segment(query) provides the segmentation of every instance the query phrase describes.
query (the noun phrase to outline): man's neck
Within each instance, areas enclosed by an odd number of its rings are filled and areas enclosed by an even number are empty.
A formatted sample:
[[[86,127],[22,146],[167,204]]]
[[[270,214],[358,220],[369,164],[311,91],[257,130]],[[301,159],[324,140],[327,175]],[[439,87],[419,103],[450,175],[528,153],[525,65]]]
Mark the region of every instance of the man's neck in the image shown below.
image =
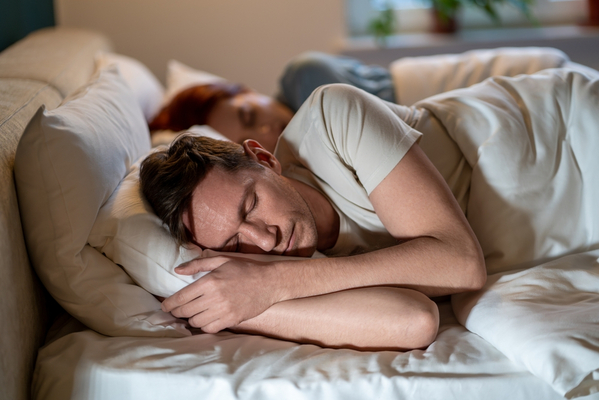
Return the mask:
[[[318,237],[317,250],[322,251],[332,248],[336,243],[339,235],[340,221],[339,216],[329,200],[319,191],[301,182],[291,178],[287,178],[289,182],[299,193],[306,202],[315,220]]]

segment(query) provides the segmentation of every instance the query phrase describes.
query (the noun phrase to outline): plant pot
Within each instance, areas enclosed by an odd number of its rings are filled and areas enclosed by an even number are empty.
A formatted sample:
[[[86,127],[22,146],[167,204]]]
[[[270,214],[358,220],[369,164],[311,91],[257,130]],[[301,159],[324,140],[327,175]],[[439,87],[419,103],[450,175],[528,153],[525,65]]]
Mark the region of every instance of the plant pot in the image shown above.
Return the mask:
[[[433,20],[433,33],[454,33],[457,31],[458,27],[457,19],[455,15],[451,16],[447,16],[443,14],[436,9],[431,7],[432,16]],[[591,1],[599,1],[599,0],[588,0]]]

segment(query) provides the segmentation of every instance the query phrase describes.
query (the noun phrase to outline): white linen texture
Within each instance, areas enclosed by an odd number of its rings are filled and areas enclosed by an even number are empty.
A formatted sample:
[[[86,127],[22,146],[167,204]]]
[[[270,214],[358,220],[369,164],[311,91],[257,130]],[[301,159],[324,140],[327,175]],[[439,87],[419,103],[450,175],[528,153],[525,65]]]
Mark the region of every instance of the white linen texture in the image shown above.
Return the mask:
[[[468,331],[456,321],[449,304],[445,302],[440,305],[441,325],[437,340],[428,349],[405,352],[383,351],[377,352],[322,348],[318,346],[301,344],[254,335],[235,334],[230,332],[197,335],[181,338],[106,337],[89,330],[81,330],[74,321],[65,325],[60,337],[40,351],[32,389],[35,400],[56,399],[92,400],[134,399],[155,400],[171,399],[188,400],[362,400],[366,399],[387,400],[564,400],[548,384],[530,374],[524,367],[515,364],[482,338]]]
[[[120,54],[108,52],[99,52],[96,56],[96,68],[100,70],[112,65],[116,65],[120,72],[123,78],[134,94],[136,99],[142,110],[146,121],[150,122],[156,115],[160,111],[165,93],[165,89],[159,81],[149,69],[141,62],[133,58]]]
[[[176,60],[169,60],[167,64],[166,85],[166,92],[163,101],[163,106],[168,104],[178,93],[190,87],[198,85],[202,85],[221,82],[226,82],[226,79],[208,72],[196,69],[188,66]]]
[[[515,363],[525,367],[535,375],[547,382],[561,395],[569,399],[599,393],[599,282],[599,250],[567,256],[523,271],[498,273],[490,276],[484,289],[478,292],[454,295],[452,301],[457,318],[468,330],[479,335],[493,345]]]
[[[429,110],[444,126],[448,134],[458,146],[472,170],[466,215],[481,245],[489,274],[533,266],[560,256],[599,248],[599,209],[596,204],[599,197],[599,158],[596,153],[599,143],[599,112],[599,75],[567,69],[550,69],[535,74],[512,77],[495,77],[465,89],[460,89],[431,97],[415,105]]]

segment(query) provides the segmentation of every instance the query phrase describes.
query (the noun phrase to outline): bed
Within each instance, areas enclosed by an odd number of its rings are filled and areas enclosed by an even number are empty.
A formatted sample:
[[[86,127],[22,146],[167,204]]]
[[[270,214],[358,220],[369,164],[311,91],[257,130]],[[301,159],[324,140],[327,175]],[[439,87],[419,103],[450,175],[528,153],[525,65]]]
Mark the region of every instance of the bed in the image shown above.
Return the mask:
[[[258,336],[232,333],[204,334],[163,312],[155,295],[166,296],[198,277],[178,277],[172,269],[180,262],[213,254],[208,250],[176,247],[139,192],[137,185],[138,160],[152,150],[146,122],[164,102],[165,90],[140,63],[114,54],[101,35],[78,31],[47,30],[27,39],[59,52],[67,47],[85,60],[66,59],[62,68],[73,68],[76,62],[86,66],[88,78],[66,91],[60,107],[55,101],[33,111],[15,153],[15,184],[28,255],[40,280],[65,311],[54,321],[37,356],[32,383],[33,399],[197,398],[214,399],[522,399],[599,398],[599,213],[597,209],[599,158],[593,156],[599,148],[599,72],[569,62],[565,55],[546,50],[552,68],[530,77],[495,77],[471,88],[414,100],[442,125],[437,134],[447,140],[462,159],[461,168],[470,168],[471,186],[463,202],[467,203],[468,217],[483,246],[490,276],[483,290],[438,301],[442,322],[436,341],[426,349],[403,352],[330,349]],[[469,67],[495,65],[494,51],[468,55]],[[539,133],[554,129],[564,133],[559,143],[543,141]],[[468,103],[470,118],[456,118],[456,108]],[[514,148],[521,149],[517,165],[505,163]],[[406,60],[398,68],[419,68],[417,60]],[[426,63],[453,62],[448,57],[419,60]],[[533,84],[540,81],[553,81],[552,86]],[[535,219],[541,206],[546,217]],[[175,84],[167,81],[166,96]]]

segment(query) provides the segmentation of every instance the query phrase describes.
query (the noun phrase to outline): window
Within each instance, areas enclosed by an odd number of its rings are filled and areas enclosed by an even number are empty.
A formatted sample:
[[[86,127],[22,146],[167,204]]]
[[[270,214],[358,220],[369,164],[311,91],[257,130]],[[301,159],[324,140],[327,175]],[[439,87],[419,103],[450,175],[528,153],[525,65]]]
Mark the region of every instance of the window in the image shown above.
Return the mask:
[[[377,17],[379,12],[388,4],[392,4],[395,10],[396,28],[397,32],[428,32],[432,23],[429,9],[431,4],[426,0],[346,0],[346,21],[349,35],[353,37],[368,35],[368,25],[371,20]],[[541,25],[560,25],[577,24],[587,19],[587,5],[586,0],[537,0],[531,12]],[[481,10],[465,6],[459,13],[459,23],[462,28],[498,28]],[[533,26],[518,10],[508,4],[498,7],[499,14],[502,22],[499,27],[528,26]]]

